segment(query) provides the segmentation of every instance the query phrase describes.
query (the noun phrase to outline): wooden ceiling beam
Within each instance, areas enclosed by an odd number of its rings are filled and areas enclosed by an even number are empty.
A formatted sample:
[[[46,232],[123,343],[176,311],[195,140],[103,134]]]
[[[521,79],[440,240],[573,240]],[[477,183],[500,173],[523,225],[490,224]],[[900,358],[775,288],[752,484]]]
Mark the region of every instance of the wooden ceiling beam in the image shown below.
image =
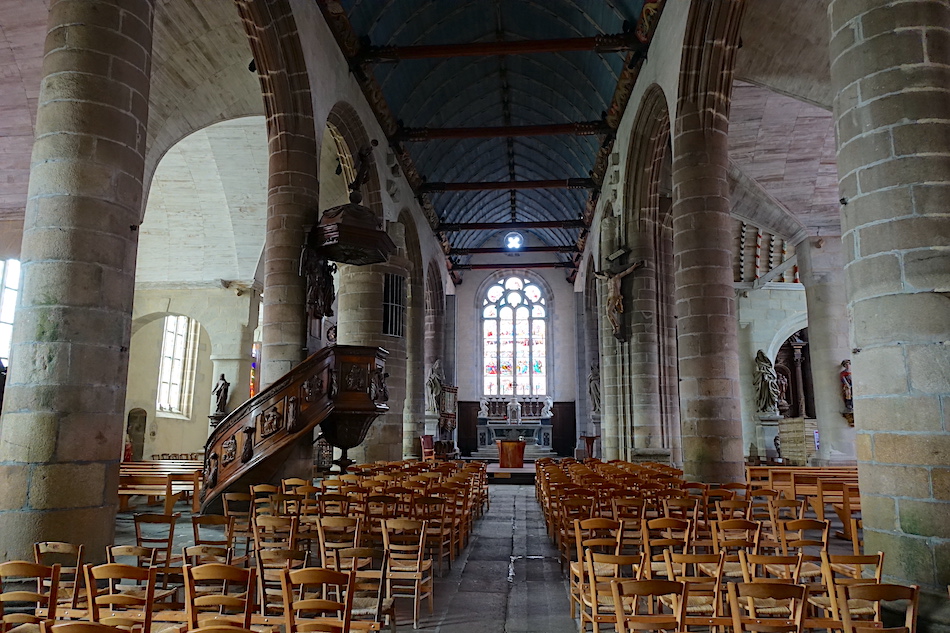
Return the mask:
[[[422,142],[440,139],[494,138],[506,138],[536,136],[565,135],[585,136],[609,134],[613,132],[604,121],[590,121],[558,124],[508,126],[463,127],[447,128],[401,128],[392,139],[398,142]]]
[[[405,60],[456,57],[514,55],[579,51],[596,51],[601,53],[646,50],[647,46],[637,38],[634,32],[615,34],[604,34],[590,37],[535,40],[520,40],[408,46],[369,46],[361,48],[356,59],[361,63],[371,63],[392,62]]]
[[[461,256],[485,254],[499,254],[503,253],[508,254],[533,253],[572,253],[577,252],[577,245],[568,245],[566,246],[544,246],[524,247],[516,249],[510,249],[502,247],[462,248],[452,248],[448,254],[452,256]]]
[[[481,182],[426,182],[419,189],[419,193],[431,193],[461,191],[510,190],[541,189],[591,189],[597,186],[591,178],[570,178],[566,179],[540,180],[516,180]]]
[[[582,219],[570,220],[539,221],[533,222],[526,221],[518,222],[491,222],[469,223],[440,223],[436,229],[440,232],[449,232],[469,230],[517,230],[540,229],[578,229],[587,228],[585,223]]]
[[[573,268],[575,263],[569,262],[544,262],[522,263],[515,263],[503,262],[505,263],[481,264],[462,264],[452,263],[452,270],[456,271],[461,270],[480,270],[503,269],[525,269],[548,268]]]

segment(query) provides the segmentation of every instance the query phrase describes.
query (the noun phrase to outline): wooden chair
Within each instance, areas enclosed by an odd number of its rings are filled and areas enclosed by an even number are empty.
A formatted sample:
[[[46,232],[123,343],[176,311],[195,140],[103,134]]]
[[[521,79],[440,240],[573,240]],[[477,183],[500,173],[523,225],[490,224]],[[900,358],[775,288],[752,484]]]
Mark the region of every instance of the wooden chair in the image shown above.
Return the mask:
[[[676,553],[669,550],[663,551],[666,568],[666,577],[670,580],[685,583],[688,589],[683,624],[707,626],[712,618],[721,617],[724,613],[721,577],[721,570],[725,560],[725,554],[708,554]],[[716,565],[720,571],[714,576],[704,574],[699,570],[700,565]],[[674,609],[676,605],[669,600],[661,597],[661,601],[669,608]]]
[[[252,525],[254,536],[255,552],[259,554],[261,550],[270,549],[296,549],[298,534],[298,519],[294,517],[287,517],[264,515],[258,515],[253,518]]]
[[[435,462],[434,435],[425,434],[425,435],[420,436],[420,442],[422,453],[422,460],[424,461]]]
[[[632,631],[679,631],[683,629],[687,598],[687,583],[668,580],[616,580],[611,582],[612,600],[616,613],[616,633],[627,633],[628,629]],[[667,601],[671,606],[671,613],[658,613],[657,604],[665,604]],[[641,603],[647,604],[647,613],[641,610]]]
[[[232,532],[232,542],[235,546],[240,541],[244,542],[243,556],[248,557],[252,549],[253,535],[251,524],[251,495],[247,493],[232,493],[223,493],[222,498],[224,515],[233,519]]]
[[[811,591],[808,599],[809,605],[827,617],[841,621],[843,626],[842,606],[838,601],[838,588],[857,584],[880,583],[883,569],[883,551],[873,555],[832,555],[823,550],[820,554],[822,577],[822,593]],[[867,618],[876,616],[873,603],[866,601],[849,599],[848,609],[852,617]]]
[[[257,484],[249,486],[251,518],[264,514],[269,515],[273,515],[280,514],[271,499],[272,495],[276,494],[280,491],[278,487],[272,484]]]
[[[281,581],[285,627],[285,633],[301,633],[313,631],[338,631],[344,633],[350,632],[355,579],[355,572],[341,572],[322,568],[309,567],[295,570],[284,569],[281,574]]]
[[[830,524],[827,520],[799,519],[788,521],[780,521],[778,528],[782,555],[790,555],[801,552],[804,561],[798,571],[799,578],[809,580],[821,577],[820,553],[828,551]]]
[[[733,633],[755,632],[782,633],[802,633],[804,625],[804,605],[806,601],[808,589],[801,585],[777,582],[763,582],[749,583],[729,583],[727,587],[733,626]],[[784,606],[780,611],[755,605],[777,604],[787,605],[787,614]]]
[[[875,632],[898,633],[916,633],[916,629],[920,590],[918,585],[907,586],[883,583],[876,584],[860,584],[838,587],[838,601],[842,608],[842,617],[845,633],[870,633]],[[881,602],[889,602],[889,608],[893,609],[897,600],[906,603],[903,626],[893,627],[884,627],[881,618]],[[872,622],[855,620],[848,606],[853,601],[864,601],[872,604],[875,615]]]
[[[294,549],[264,549],[257,552],[257,572],[258,604],[261,615],[266,616],[282,613],[284,607],[281,580],[282,574],[285,570],[306,568],[309,563],[309,553]]]
[[[639,577],[646,579],[652,579],[666,575],[666,566],[663,551],[668,550],[678,553],[686,553],[690,545],[692,531],[692,522],[688,520],[663,517],[653,519],[644,519],[641,525],[642,543],[642,551],[644,555],[644,567]]]
[[[0,564],[0,633],[5,633],[15,628],[20,633],[32,633],[40,631],[40,623],[45,620],[55,620],[59,601],[58,593],[60,572],[60,564],[54,564],[49,566],[26,561],[9,561]],[[45,610],[42,614],[36,611],[40,609]]]
[[[331,516],[329,517],[320,517],[316,522],[318,534],[321,566],[330,569],[335,569],[336,559],[334,555],[334,550],[359,547],[362,533],[362,519],[355,517],[341,517]],[[340,571],[349,571],[347,568]]]
[[[233,545],[235,517],[230,517],[223,515],[204,514],[200,515],[192,515],[191,520],[194,545],[209,545],[229,548]]]
[[[178,518],[178,514],[149,514],[139,513],[134,515],[134,522],[136,538],[136,545],[140,547],[150,547],[156,549],[156,555],[153,565],[157,568],[162,580],[162,588],[166,589],[173,574],[181,574],[182,559],[177,555],[173,553],[175,526]]]
[[[430,615],[433,611],[433,589],[432,560],[424,557],[425,551],[426,522],[406,519],[388,519],[383,522],[383,533],[384,545],[389,557],[389,570],[387,587],[388,595],[394,598],[411,598],[413,602],[413,627],[418,628],[422,600],[427,600]]]
[[[742,577],[742,569],[738,554],[742,551],[754,554],[758,553],[758,547],[762,525],[756,522],[743,519],[733,519],[724,521],[714,521],[711,527],[715,553],[724,553],[726,557],[721,569],[724,580],[737,579]],[[716,571],[701,564],[700,569],[711,576]]]
[[[255,607],[254,602],[256,578],[256,571],[225,564],[211,563],[196,566],[184,565],[185,606],[186,619],[189,629],[195,629],[208,624],[236,626],[250,628]]]
[[[194,566],[202,565],[212,563],[231,565],[233,558],[233,549],[229,548],[212,545],[195,545],[184,547],[182,551],[184,564]]]
[[[426,531],[426,549],[430,559],[435,560],[437,573],[442,577],[442,562],[446,558],[449,570],[454,559],[453,537],[452,532],[455,527],[453,519],[454,513],[454,505],[451,509],[453,513],[450,517],[447,501],[438,497],[426,496],[419,496],[412,499],[410,517],[417,521],[425,521],[427,526]]]
[[[335,568],[356,570],[353,592],[351,628],[378,631],[388,624],[392,633],[396,632],[395,611],[395,600],[387,595],[386,580],[388,573],[388,554],[385,549],[360,547],[334,550]]]
[[[601,624],[615,624],[618,617],[612,595],[611,582],[622,579],[642,579],[642,571],[646,565],[644,552],[637,555],[615,555],[596,553],[587,548],[585,552],[586,590],[582,595],[580,610],[580,628],[585,631],[589,622],[594,633],[599,633]]]
[[[56,564],[60,565],[58,596],[57,600],[60,605],[75,609],[85,605],[85,593],[84,580],[82,576],[83,554],[84,546],[63,542],[46,541],[34,543],[34,563],[49,566]],[[48,587],[49,581],[45,581],[44,585]]]
[[[575,552],[576,560],[569,563],[570,601],[571,618],[576,617],[576,613],[581,607],[581,603],[585,589],[585,551],[591,549],[596,552],[617,555],[621,554],[623,530],[623,522],[605,518],[598,517],[584,520],[575,520]]]
[[[145,568],[115,563],[108,563],[95,566],[85,565],[86,584],[89,606],[89,619],[93,622],[121,627],[141,627],[143,632],[151,631],[152,617],[155,608],[155,594],[159,567]],[[142,586],[140,591],[121,590],[121,587]],[[101,580],[108,581],[101,590],[98,585]]]

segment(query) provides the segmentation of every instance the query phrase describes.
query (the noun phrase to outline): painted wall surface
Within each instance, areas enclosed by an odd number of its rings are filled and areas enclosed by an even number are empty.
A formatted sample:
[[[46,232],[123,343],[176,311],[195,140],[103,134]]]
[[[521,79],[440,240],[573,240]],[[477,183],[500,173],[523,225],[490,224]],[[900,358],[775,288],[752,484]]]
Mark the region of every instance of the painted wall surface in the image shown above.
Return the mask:
[[[147,415],[143,459],[150,459],[152,454],[169,453],[187,453],[201,451],[209,434],[208,413],[211,403],[212,367],[210,357],[210,338],[204,327],[200,328],[191,412],[189,417],[157,412],[156,403],[163,328],[163,319],[158,319],[145,325],[132,335],[130,350],[130,363],[126,401],[126,417],[133,408],[145,409]]]
[[[762,349],[773,363],[780,346],[793,333],[807,326],[807,317],[804,286],[796,283],[769,283],[757,290],[740,290],[737,299],[737,309],[739,325],[739,340],[740,372],[742,395],[742,416],[744,451],[748,456],[750,443],[756,443],[760,455],[765,455],[765,447],[756,414],[756,395],[753,387],[754,359],[758,350]]]

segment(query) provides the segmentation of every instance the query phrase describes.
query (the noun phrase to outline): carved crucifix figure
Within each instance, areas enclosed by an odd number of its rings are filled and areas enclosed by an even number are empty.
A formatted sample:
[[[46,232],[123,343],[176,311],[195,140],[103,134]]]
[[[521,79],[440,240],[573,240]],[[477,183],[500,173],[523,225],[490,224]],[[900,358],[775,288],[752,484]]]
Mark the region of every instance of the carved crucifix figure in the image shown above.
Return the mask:
[[[607,318],[610,323],[615,336],[621,332],[620,315],[624,312],[623,305],[623,298],[621,288],[622,279],[637,269],[645,266],[645,260],[641,260],[634,263],[619,273],[613,273],[609,271],[603,272],[594,271],[594,275],[599,278],[606,280],[608,291],[607,302],[605,308]]]

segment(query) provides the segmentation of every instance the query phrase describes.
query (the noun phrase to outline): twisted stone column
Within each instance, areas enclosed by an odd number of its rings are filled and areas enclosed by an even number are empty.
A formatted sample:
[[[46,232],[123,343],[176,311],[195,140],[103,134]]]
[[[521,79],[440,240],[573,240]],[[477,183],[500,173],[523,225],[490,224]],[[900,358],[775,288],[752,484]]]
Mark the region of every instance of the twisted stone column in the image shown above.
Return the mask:
[[[22,245],[22,282],[15,327],[0,434],[0,560],[31,559],[34,541],[61,540],[85,544],[89,561],[101,560],[105,546],[112,543],[116,516],[119,461],[122,455],[124,410],[138,231],[142,212],[144,163],[152,40],[153,0],[52,0],[50,9]]]
[[[834,108],[838,145],[838,171],[842,210],[842,234],[849,311],[853,314],[853,364],[857,456],[859,468],[866,551],[886,550],[885,574],[893,580],[917,583],[942,594],[944,603],[950,576],[950,352],[947,333],[950,279],[950,210],[950,47],[945,45],[950,27],[950,6],[944,1],[882,2],[875,0],[833,0],[830,5],[832,83],[836,93]]]

